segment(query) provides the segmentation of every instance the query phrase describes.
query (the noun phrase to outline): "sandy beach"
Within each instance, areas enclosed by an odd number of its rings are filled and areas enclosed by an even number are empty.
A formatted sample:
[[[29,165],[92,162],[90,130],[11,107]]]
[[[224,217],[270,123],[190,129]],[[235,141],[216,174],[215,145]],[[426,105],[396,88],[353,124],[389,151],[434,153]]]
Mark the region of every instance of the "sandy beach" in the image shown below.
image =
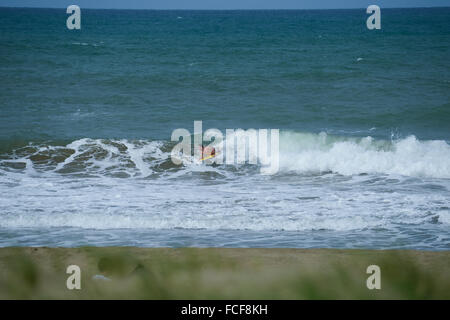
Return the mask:
[[[0,299],[20,298],[31,299],[262,299],[450,299],[450,279],[448,271],[450,260],[450,252],[353,250],[315,249],[258,249],[190,248],[173,249],[167,248],[99,247],[67,248],[24,247],[20,248],[0,248]],[[65,272],[69,265],[78,265],[81,271],[81,290],[68,290],[65,283],[70,275]],[[365,284],[370,275],[365,272],[369,265],[379,265],[381,272],[381,290],[369,290]]]

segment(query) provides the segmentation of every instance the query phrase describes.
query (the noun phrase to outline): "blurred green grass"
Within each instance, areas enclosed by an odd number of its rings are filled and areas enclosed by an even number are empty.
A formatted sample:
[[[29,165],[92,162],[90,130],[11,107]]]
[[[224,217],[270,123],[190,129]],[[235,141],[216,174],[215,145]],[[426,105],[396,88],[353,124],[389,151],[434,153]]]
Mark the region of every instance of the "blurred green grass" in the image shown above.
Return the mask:
[[[254,249],[192,248],[171,249],[167,248],[101,247],[84,247],[80,248],[0,248],[0,299],[450,299],[450,279],[449,274],[450,256],[448,252],[352,250],[316,249]],[[67,290],[66,285],[66,268],[73,264],[81,267],[81,290]],[[369,290],[366,286],[366,267],[374,264],[381,267],[381,290]],[[111,280],[93,279],[93,275],[101,275]]]

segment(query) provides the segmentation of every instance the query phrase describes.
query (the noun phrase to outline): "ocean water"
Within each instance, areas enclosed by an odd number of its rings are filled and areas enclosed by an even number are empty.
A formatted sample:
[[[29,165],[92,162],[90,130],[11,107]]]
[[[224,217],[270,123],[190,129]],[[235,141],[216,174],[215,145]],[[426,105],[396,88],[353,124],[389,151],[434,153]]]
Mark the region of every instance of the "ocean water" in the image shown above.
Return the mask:
[[[289,11],[135,11],[82,9],[82,30],[67,31],[65,9],[0,9],[0,246],[127,246],[308,247],[449,250],[450,237],[450,8],[418,9],[382,9],[382,30],[367,31],[365,10]],[[276,175],[260,175],[258,165],[216,165],[196,164],[174,165],[170,158],[172,130],[180,127],[193,131],[193,120],[203,120],[203,129],[280,129],[280,169]]]

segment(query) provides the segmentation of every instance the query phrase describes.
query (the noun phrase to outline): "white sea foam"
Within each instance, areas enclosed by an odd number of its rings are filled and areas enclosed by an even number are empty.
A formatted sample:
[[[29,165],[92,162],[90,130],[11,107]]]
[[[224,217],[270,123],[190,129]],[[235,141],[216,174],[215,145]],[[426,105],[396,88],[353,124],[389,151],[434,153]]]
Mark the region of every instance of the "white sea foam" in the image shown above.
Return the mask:
[[[434,237],[426,244],[443,247],[448,239],[442,231],[450,224],[449,167],[449,145],[443,141],[420,141],[413,137],[395,141],[383,141],[370,138],[345,138],[320,134],[309,134],[289,132],[281,134],[281,170],[276,176],[263,176],[249,166],[236,167],[224,165],[214,167],[195,163],[179,167],[171,165],[169,148],[161,141],[80,139],[65,146],[42,146],[26,147],[32,151],[19,150],[12,156],[0,163],[0,230],[17,230],[23,228],[68,228],[106,230],[175,230],[180,229],[276,231],[303,232],[313,230],[328,230],[336,232],[352,232],[356,230],[386,230],[404,235],[409,230],[423,229],[427,237]],[[54,153],[59,159],[57,163],[48,160]],[[64,234],[55,233],[54,237],[64,238]]]
[[[284,171],[292,171],[300,173],[318,173],[330,171],[344,175],[352,175],[365,173],[390,174],[417,177],[442,178],[450,179],[450,145],[446,142],[441,140],[427,141],[420,141],[413,136],[394,141],[381,141],[368,137],[360,139],[352,138],[341,138],[328,136],[324,133],[319,134],[285,133],[281,135],[280,169]]]
[[[4,185],[9,183],[9,192],[15,196],[4,198],[0,201],[2,216],[0,223],[1,228],[46,227],[72,227],[90,229],[173,229],[177,228],[219,230],[283,230],[287,231],[324,230],[346,231],[370,228],[394,228],[399,225],[422,225],[432,223],[435,218],[440,223],[449,224],[448,210],[442,208],[450,205],[450,201],[445,192],[425,192],[421,193],[403,192],[401,187],[389,193],[383,192],[384,186],[365,185],[353,180],[343,181],[336,180],[330,185],[314,180],[294,184],[260,177],[256,181],[251,178],[213,185],[183,181],[165,182],[154,180],[130,183],[129,179],[117,179],[105,177],[97,181],[82,179],[71,181],[56,178],[9,177],[9,181],[3,180],[1,186],[2,192],[8,192]]]

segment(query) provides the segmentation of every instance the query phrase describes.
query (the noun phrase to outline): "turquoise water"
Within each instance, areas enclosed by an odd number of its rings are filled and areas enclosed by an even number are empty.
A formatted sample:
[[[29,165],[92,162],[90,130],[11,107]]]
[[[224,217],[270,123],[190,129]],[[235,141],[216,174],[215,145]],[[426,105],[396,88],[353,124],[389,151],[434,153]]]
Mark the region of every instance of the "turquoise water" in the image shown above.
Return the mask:
[[[365,10],[289,11],[135,11],[82,9],[82,30],[67,31],[65,9],[0,9],[0,245],[89,245],[303,247],[448,249],[450,245],[450,8],[382,10],[382,31],[367,31]],[[170,160],[170,135],[175,128],[185,128],[193,132],[193,120],[203,120],[203,128],[280,128],[280,170],[275,176],[261,176],[253,165],[235,166],[173,165]]]

